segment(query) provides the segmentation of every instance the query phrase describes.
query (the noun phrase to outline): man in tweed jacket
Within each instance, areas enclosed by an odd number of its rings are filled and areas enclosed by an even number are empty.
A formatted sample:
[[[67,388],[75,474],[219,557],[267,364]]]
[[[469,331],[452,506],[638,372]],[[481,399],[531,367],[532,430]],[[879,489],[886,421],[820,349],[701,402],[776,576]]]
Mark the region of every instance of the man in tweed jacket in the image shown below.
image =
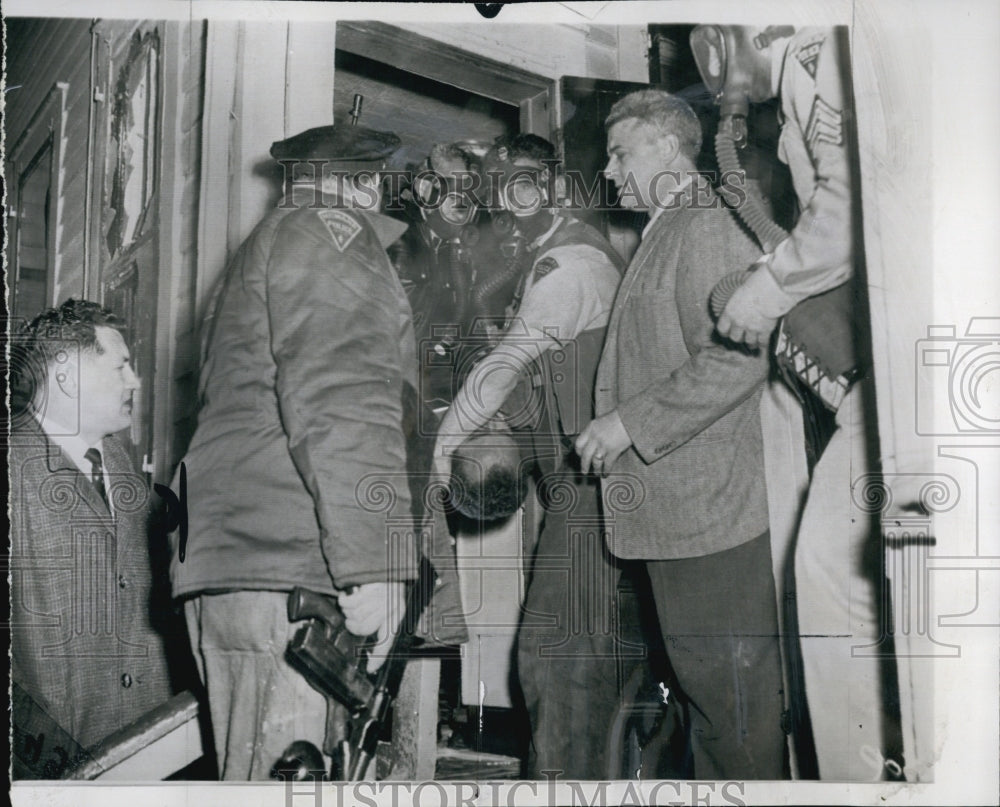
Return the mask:
[[[618,557],[646,560],[665,646],[690,710],[694,776],[700,779],[776,779],[784,777],[784,737],[781,729],[782,689],[775,596],[771,565],[759,403],[767,371],[767,357],[719,340],[709,313],[709,293],[723,275],[751,264],[760,254],[694,166],[702,138],[699,121],[686,103],[659,90],[642,90],[620,99],[607,118],[609,162],[605,172],[620,188],[620,205],[650,211],[651,219],[619,289],[611,317],[596,384],[596,417],[575,443],[585,472],[591,466],[603,475],[609,548]],[[624,485],[633,495],[620,496]]]
[[[149,601],[152,585],[146,524],[148,497],[145,481],[134,470],[125,447],[113,434],[130,426],[132,397],[139,384],[129,364],[129,351],[119,330],[122,321],[96,303],[70,300],[57,309],[44,311],[16,336],[12,348],[12,404],[23,390],[23,407],[15,407],[10,440],[11,602],[12,681],[25,697],[15,697],[13,752],[40,747],[62,729],[85,750],[167,699],[171,693],[162,637],[154,630]],[[28,753],[28,770],[45,778],[57,778],[71,761],[50,742],[41,755]]]

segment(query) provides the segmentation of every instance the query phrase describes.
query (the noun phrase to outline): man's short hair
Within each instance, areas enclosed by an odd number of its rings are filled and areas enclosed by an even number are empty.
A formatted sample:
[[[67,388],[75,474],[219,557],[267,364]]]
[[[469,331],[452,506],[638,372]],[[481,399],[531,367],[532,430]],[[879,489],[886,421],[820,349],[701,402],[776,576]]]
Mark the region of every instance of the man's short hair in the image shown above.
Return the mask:
[[[79,351],[104,352],[97,338],[96,327],[101,326],[109,327],[124,333],[126,323],[113,312],[93,301],[69,299],[58,307],[46,309],[16,330],[10,349],[11,409],[16,412],[24,411],[42,390],[46,382],[49,365]]]
[[[551,142],[537,135],[529,133],[517,133],[497,136],[491,149],[491,153],[497,153],[501,148],[506,149],[507,159],[513,161],[520,158],[530,159],[540,163],[551,162],[557,160],[555,147]]]
[[[472,155],[454,143],[449,144],[434,144],[426,161],[426,165],[444,176],[451,173],[471,170],[473,166]]]
[[[618,100],[613,106],[605,121],[606,131],[622,120],[634,119],[654,127],[664,134],[675,135],[678,139],[682,153],[694,162],[701,151],[703,133],[698,117],[687,102],[662,90],[652,89],[645,89],[633,92]]]

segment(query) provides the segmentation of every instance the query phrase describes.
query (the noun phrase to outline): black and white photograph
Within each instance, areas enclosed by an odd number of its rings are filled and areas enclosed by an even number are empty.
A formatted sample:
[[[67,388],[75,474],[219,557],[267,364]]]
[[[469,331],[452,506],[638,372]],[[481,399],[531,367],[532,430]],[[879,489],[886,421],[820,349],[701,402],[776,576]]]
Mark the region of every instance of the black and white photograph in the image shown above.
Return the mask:
[[[10,796],[13,804],[509,805],[996,804],[1000,794],[1000,189],[1000,9],[985,1],[875,0],[454,3],[340,3],[317,0],[155,0],[151,2],[12,0],[4,5],[3,170],[5,208]]]

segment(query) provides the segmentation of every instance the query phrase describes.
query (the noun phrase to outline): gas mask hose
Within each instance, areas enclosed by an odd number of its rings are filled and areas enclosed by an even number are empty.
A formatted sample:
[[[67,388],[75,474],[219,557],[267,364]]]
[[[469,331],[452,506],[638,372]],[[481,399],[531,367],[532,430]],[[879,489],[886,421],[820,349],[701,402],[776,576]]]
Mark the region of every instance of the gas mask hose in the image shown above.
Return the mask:
[[[771,219],[756,198],[750,194],[744,194],[742,204],[735,207],[737,214],[755,235],[765,251],[769,253],[782,241],[788,237],[788,233]],[[719,168],[723,176],[742,172],[735,142],[726,127],[720,124],[715,140],[716,152]],[[746,279],[749,274],[748,270],[738,270],[722,278],[712,290],[710,297],[710,305],[715,318],[720,317],[731,295]]]
[[[788,237],[788,233],[774,222],[770,218],[755,196],[746,193],[741,204],[735,208],[738,215],[757,237],[766,252],[770,253],[782,241]],[[724,131],[724,127],[720,125],[715,141],[716,154],[722,176],[742,173],[742,167],[738,157],[736,145],[730,135]]]
[[[455,239],[448,242],[445,246],[447,250],[447,263],[449,279],[455,302],[454,318],[455,322],[461,324],[465,322],[468,305],[470,272],[471,268],[468,251],[459,239]]]
[[[522,240],[516,246],[512,246],[510,256],[505,256],[505,262],[499,271],[493,273],[476,284],[471,295],[473,307],[477,315],[484,315],[486,311],[486,304],[489,298],[505,286],[520,276],[526,267],[528,255]]]
[[[515,280],[525,270],[526,242],[523,235],[519,233],[515,217],[508,211],[498,211],[493,214],[491,225],[493,232],[502,239],[498,249],[504,260],[500,269],[485,276],[475,284],[471,294],[473,310],[476,316],[484,316],[488,314],[486,304],[489,298],[509,283]]]

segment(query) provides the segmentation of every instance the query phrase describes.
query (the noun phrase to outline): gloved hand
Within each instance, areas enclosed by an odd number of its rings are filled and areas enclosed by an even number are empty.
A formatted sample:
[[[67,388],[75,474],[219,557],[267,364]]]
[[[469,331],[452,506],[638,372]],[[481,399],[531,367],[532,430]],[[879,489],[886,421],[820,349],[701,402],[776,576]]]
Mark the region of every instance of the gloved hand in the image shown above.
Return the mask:
[[[377,645],[369,651],[368,671],[373,673],[381,666],[404,615],[406,584],[398,582],[378,582],[360,585],[338,595],[338,602],[344,615],[346,628],[356,636],[365,637],[377,632]]]
[[[767,267],[766,259],[762,259],[754,266],[744,282],[733,291],[719,317],[716,327],[719,334],[737,343],[742,342],[753,348],[766,348],[779,319],[795,304],[795,300],[780,289]]]

